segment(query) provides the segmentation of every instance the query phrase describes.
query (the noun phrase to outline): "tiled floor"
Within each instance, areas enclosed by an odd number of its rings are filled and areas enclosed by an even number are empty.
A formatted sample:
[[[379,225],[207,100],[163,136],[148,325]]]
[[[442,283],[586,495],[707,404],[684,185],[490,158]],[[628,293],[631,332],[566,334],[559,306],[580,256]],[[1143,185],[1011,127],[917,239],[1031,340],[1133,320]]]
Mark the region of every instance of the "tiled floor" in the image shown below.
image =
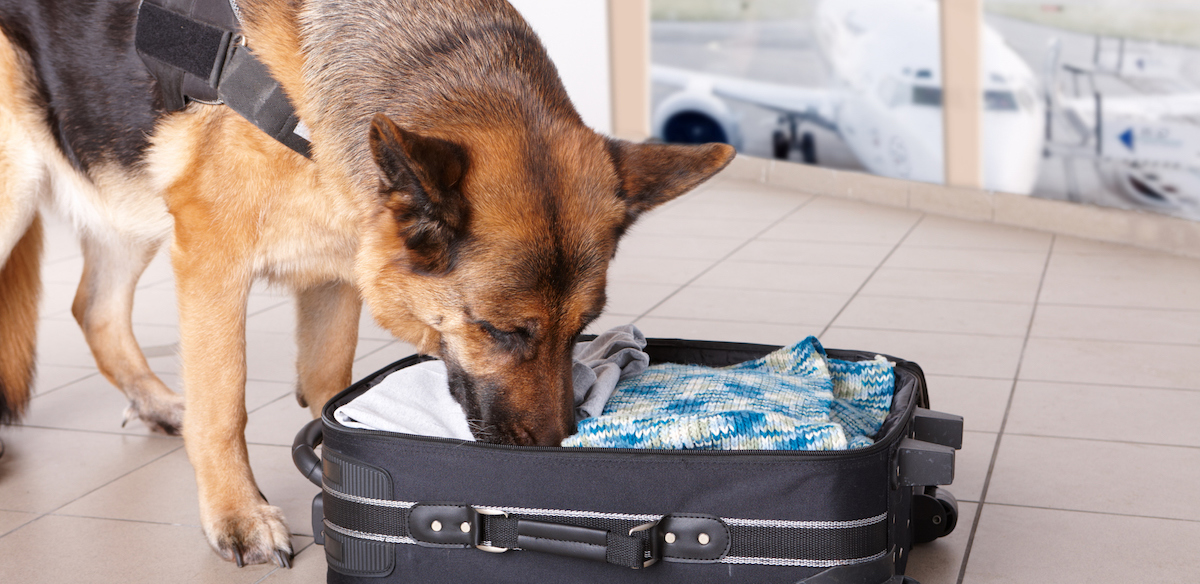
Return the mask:
[[[749,183],[722,180],[645,217],[625,240],[610,273],[610,307],[595,329],[633,321],[650,336],[790,343],[813,333],[828,346],[886,352],[922,363],[928,374],[934,408],[965,415],[967,430],[954,484],[962,519],[952,536],[914,549],[908,573],[924,584],[1014,582],[1193,582],[1200,569],[1200,261],[1104,244],[772,189]],[[316,490],[293,469],[288,446],[308,415],[293,400],[293,307],[289,297],[263,288],[254,295],[249,316],[249,451],[262,491],[290,517],[298,559],[290,571],[262,565],[240,569],[217,559],[200,536],[191,470],[179,439],[151,435],[141,426],[120,427],[125,401],[97,372],[68,306],[82,265],[74,238],[60,223],[50,223],[37,392],[24,427],[0,429],[9,451],[0,461],[0,580],[6,584],[74,582],[321,582],[324,577],[324,550],[312,544],[307,507]],[[137,333],[155,371],[178,388],[174,299],[169,265],[161,256],[142,279],[135,315]],[[412,352],[364,318],[354,375],[359,377]]]

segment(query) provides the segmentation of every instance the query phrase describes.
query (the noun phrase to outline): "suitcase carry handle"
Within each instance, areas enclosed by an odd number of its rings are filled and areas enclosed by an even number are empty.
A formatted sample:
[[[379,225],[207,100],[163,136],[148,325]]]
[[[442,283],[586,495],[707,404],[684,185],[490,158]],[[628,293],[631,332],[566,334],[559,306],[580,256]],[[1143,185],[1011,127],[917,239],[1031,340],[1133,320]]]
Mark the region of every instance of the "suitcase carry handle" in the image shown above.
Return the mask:
[[[302,430],[298,433],[293,445],[292,454],[293,462],[301,473],[318,487],[323,487],[322,472],[322,465],[320,457],[316,454],[315,449],[323,440],[323,431],[322,420],[318,418],[313,420],[304,426]]]

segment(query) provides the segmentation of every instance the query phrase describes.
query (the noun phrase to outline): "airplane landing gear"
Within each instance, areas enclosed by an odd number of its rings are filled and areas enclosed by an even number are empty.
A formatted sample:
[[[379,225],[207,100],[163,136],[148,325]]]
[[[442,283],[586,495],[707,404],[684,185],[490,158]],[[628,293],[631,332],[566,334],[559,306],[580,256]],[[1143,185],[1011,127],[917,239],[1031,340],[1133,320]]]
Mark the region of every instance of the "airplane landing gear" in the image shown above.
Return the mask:
[[[774,158],[781,160],[788,159],[792,148],[798,148],[802,163],[809,164],[817,164],[816,148],[815,139],[811,132],[805,132],[798,134],[798,122],[794,117],[786,116],[780,118],[780,124],[786,127],[775,130],[772,135],[772,151]]]

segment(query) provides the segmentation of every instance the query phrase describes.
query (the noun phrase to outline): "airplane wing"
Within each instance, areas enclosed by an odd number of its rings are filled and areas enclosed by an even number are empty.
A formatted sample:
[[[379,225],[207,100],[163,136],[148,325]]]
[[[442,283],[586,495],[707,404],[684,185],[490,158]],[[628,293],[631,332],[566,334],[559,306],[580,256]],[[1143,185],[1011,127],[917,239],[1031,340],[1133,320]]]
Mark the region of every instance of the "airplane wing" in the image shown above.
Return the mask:
[[[785,114],[798,116],[836,131],[836,107],[843,97],[835,90],[782,85],[739,78],[695,72],[671,67],[654,65],[652,69],[652,81],[693,90],[712,92],[716,96],[748,103]]]
[[[1093,145],[1096,155],[1108,159],[1149,164],[1163,163],[1200,170],[1200,125],[1183,118],[1200,116],[1200,93],[1145,95],[1102,97],[1100,101],[1101,118],[1099,128],[1096,119],[1097,106],[1095,98],[1076,98],[1062,99],[1061,104],[1073,125],[1092,136],[1087,144]]]

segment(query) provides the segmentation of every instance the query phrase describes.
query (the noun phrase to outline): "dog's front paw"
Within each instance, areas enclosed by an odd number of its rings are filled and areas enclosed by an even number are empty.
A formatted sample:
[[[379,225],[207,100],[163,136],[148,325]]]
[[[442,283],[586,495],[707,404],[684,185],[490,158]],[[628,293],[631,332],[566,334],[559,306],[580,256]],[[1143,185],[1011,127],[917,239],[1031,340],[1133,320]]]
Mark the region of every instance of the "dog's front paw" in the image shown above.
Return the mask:
[[[240,567],[249,564],[257,564],[273,562],[284,568],[291,568],[292,552],[289,532],[280,508],[261,503],[222,516],[205,525],[205,532],[210,544],[223,559],[234,562]]]

